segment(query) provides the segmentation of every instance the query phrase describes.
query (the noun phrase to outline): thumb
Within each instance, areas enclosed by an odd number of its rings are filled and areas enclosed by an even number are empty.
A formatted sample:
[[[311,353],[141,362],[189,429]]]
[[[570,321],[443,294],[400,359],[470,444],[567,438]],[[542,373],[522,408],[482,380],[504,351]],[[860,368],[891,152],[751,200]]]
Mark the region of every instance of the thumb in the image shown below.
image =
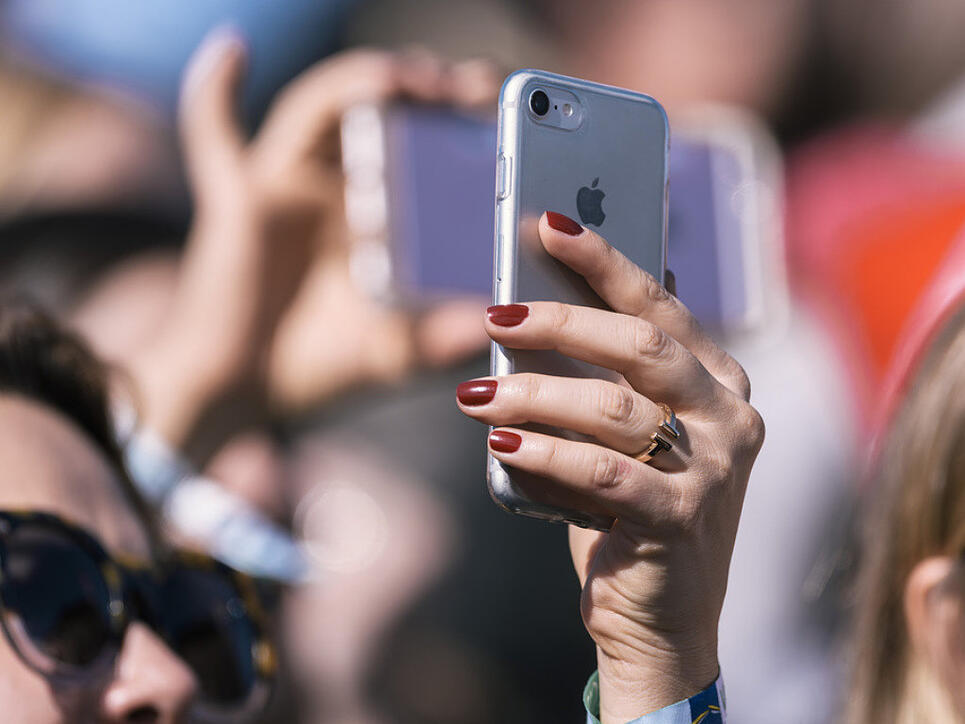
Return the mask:
[[[189,61],[182,84],[179,114],[179,124],[190,180],[197,193],[203,196],[236,173],[244,151],[245,139],[237,113],[237,99],[247,54],[244,40],[237,31],[229,27],[221,27],[209,33]]]
[[[584,529],[570,525],[568,529],[569,543],[573,562],[581,587],[585,586],[593,561],[600,546],[605,539],[606,534],[599,531]]]
[[[456,300],[452,300],[426,311],[418,317],[414,328],[416,344],[422,363],[434,367],[446,366],[463,360],[486,349],[490,341],[483,322],[487,299],[466,298]]]

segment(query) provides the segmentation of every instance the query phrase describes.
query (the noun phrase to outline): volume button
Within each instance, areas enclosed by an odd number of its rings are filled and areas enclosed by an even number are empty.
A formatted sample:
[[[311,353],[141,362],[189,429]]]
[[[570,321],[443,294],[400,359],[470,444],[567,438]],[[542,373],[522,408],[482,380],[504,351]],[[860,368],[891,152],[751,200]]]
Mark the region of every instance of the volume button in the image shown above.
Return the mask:
[[[507,198],[511,194],[512,174],[512,157],[501,152],[498,156],[497,161],[497,201],[501,201]]]

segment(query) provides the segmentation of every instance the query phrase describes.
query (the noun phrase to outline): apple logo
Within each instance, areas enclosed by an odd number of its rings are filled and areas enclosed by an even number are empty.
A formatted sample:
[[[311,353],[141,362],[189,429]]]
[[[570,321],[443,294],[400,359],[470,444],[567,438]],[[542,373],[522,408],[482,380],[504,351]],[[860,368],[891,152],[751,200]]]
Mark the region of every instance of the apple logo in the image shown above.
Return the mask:
[[[591,187],[583,187],[579,189],[577,196],[577,209],[583,224],[600,226],[604,221],[606,215],[602,208],[602,203],[606,193],[597,188],[599,177],[593,180]]]

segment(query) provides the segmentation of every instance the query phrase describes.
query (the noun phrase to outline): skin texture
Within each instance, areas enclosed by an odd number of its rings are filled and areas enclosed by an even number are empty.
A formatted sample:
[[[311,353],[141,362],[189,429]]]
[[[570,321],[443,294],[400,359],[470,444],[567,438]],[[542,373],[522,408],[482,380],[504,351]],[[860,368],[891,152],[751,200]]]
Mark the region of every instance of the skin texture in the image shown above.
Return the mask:
[[[656,281],[588,229],[575,236],[551,228],[544,215],[539,227],[541,241],[549,253],[582,275],[614,312],[545,302],[528,302],[529,315],[510,327],[487,321],[487,331],[494,341],[516,349],[549,349],[620,372],[626,383],[565,379],[533,374],[496,378],[497,390],[490,404],[459,405],[466,414],[522,438],[517,450],[489,443],[496,459],[544,477],[546,482],[524,492],[531,497],[618,518],[609,534],[571,528],[570,541],[574,565],[583,587],[582,619],[598,648],[602,724],[622,723],[697,693],[717,678],[717,627],[732,549],[749,472],[763,440],[763,422],[749,403],[750,385],[741,367],[704,334],[688,310]],[[673,450],[644,463],[636,459],[664,416],[655,403],[666,402],[677,412],[682,433]],[[510,426],[526,422],[547,423],[595,437],[596,443],[571,441]]]
[[[149,558],[148,537],[121,493],[115,474],[84,433],[60,415],[36,403],[4,394],[0,399],[0,462],[5,473],[0,488],[0,509],[28,509],[54,513],[94,534],[110,553]],[[196,682],[191,672],[150,629],[136,622],[129,628],[114,672],[83,687],[52,684],[23,664],[4,638],[0,640],[0,701],[4,702],[4,719],[24,724],[84,724],[88,722],[128,722],[131,715],[138,711],[138,721],[161,724],[185,721],[186,712],[196,693]]]

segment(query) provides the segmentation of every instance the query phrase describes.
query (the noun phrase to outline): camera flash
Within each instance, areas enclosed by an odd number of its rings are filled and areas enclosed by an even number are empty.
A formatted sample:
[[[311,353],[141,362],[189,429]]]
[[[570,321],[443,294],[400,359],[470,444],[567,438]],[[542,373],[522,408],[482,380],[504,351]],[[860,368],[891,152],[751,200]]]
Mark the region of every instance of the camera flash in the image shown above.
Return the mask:
[[[572,105],[568,103],[564,103],[562,107],[562,112],[563,116],[568,118],[572,116],[574,111]]]

